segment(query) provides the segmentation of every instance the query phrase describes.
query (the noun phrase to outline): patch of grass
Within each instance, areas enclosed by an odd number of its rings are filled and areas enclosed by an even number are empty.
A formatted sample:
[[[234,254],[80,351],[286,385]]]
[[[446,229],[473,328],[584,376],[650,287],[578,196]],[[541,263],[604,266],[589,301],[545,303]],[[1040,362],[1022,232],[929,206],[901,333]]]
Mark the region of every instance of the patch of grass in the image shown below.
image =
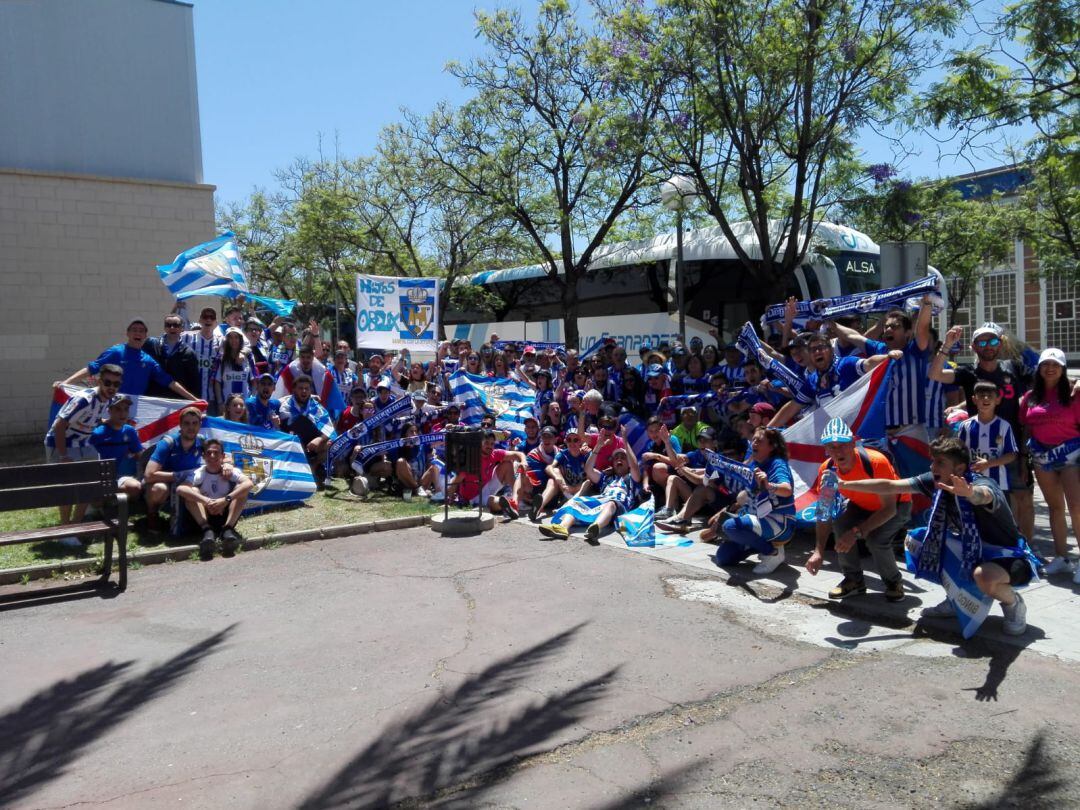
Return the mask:
[[[265,512],[241,519],[238,529],[246,537],[272,536],[300,530],[365,522],[416,515],[432,514],[439,509],[421,498],[406,502],[379,492],[358,499],[349,492],[343,481],[334,479],[325,492],[317,493],[300,505]],[[72,549],[54,542],[48,542],[0,547],[0,570],[72,559],[102,559],[104,546],[100,539],[96,539],[83,550]],[[178,539],[146,531],[144,516],[137,515],[129,522],[128,553],[188,545],[198,541],[194,534]],[[58,524],[57,509],[36,509],[0,513],[0,535],[4,532],[48,527]]]

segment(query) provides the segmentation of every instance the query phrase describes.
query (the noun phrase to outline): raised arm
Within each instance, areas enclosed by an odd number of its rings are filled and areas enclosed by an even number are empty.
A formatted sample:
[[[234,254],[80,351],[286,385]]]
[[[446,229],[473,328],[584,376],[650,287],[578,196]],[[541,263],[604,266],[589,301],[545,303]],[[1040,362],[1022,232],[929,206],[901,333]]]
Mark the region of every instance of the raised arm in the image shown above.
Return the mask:
[[[916,344],[920,351],[924,351],[931,346],[931,337],[932,309],[931,300],[929,295],[925,295],[922,299],[916,321],[915,334]]]
[[[856,481],[839,481],[840,491],[863,492],[880,495],[909,493],[917,491],[904,480],[882,479],[867,479]]]
[[[869,373],[882,363],[890,359],[895,360],[901,360],[903,357],[903,352],[899,350],[893,350],[883,355],[875,355],[861,361],[861,369],[863,374]]]
[[[955,370],[945,368],[949,347],[962,338],[963,328],[959,326],[953,326],[946,334],[942,346],[935,354],[929,367],[928,372],[929,379],[944,384],[954,384],[956,375]]]

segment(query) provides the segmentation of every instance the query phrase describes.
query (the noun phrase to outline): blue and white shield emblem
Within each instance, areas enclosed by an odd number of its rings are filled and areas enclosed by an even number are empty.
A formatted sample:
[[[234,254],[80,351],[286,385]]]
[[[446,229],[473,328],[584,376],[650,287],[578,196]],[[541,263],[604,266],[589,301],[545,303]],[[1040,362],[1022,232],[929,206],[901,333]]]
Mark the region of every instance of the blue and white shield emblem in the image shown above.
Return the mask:
[[[409,336],[419,339],[433,337],[428,331],[434,317],[434,306],[430,303],[413,303],[403,296],[401,302],[401,319]]]

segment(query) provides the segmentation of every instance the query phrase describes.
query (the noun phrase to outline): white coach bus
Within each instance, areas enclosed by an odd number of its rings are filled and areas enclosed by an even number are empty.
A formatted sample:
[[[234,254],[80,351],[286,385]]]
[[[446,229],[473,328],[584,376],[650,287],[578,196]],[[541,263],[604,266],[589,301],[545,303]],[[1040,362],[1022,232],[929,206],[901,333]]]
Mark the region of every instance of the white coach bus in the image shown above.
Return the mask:
[[[584,277],[579,282],[579,348],[588,347],[601,337],[612,337],[632,354],[644,345],[655,346],[672,340],[678,333],[676,274],[676,238],[674,232],[652,238],[604,245],[596,251]],[[683,242],[683,261],[687,340],[698,335],[706,344],[717,342],[708,332],[714,327],[726,343],[744,323],[770,302],[764,298],[718,226],[685,232]],[[475,347],[495,333],[507,340],[563,341],[561,290],[540,264],[477,273],[461,279],[457,283],[482,286],[502,303],[492,311],[471,312],[448,309],[445,317],[447,338],[469,338]],[[823,221],[816,228],[813,242],[821,248],[789,278],[788,294],[806,300],[877,290],[882,284],[878,245],[864,233]],[[749,222],[733,226],[745,250],[752,257],[759,253]]]

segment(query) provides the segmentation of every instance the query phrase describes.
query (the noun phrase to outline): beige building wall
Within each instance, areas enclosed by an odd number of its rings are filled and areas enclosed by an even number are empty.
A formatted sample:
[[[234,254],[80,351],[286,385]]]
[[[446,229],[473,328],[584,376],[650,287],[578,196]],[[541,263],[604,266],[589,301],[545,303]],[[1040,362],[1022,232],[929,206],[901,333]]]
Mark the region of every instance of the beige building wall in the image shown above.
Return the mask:
[[[162,317],[174,304],[158,276],[154,265],[170,262],[179,252],[214,236],[213,186],[37,172],[0,168],[0,374],[5,390],[0,399],[0,447],[22,439],[44,437],[53,380],[62,379],[94,358],[106,347],[123,341],[126,324],[138,316],[147,322],[151,335],[160,334]],[[197,313],[202,301],[191,300],[188,311]]]

